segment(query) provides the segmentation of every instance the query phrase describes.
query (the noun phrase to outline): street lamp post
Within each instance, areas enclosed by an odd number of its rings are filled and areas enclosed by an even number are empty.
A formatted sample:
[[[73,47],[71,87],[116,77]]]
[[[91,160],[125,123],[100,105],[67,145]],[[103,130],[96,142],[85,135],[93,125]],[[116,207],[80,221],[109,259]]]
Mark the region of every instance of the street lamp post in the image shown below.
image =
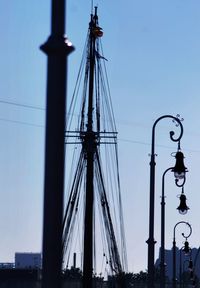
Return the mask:
[[[177,168],[176,171],[174,174],[175,178],[175,182],[176,186],[181,187],[185,184],[185,173],[187,172],[187,168],[184,165],[182,160],[182,165],[179,165],[180,160],[179,159],[179,163],[177,159],[175,167],[171,167],[165,170],[162,177],[162,186],[161,205],[161,239],[160,258],[160,286],[161,288],[165,288],[165,265],[166,267],[165,260],[165,176],[168,171],[174,172],[176,166],[179,166],[179,171]],[[181,184],[178,183],[180,179],[182,179],[183,180]],[[179,150],[176,154],[176,156],[178,152],[179,153],[181,152]],[[179,178],[178,176],[179,174]],[[181,174],[181,178],[180,177]]]
[[[152,137],[151,150],[150,171],[150,185],[149,216],[149,237],[147,241],[146,241],[148,245],[148,288],[154,288],[154,280],[155,268],[154,264],[155,250],[155,245],[156,241],[154,239],[154,209],[155,189],[155,164],[156,166],[155,159],[155,130],[157,123],[161,120],[165,118],[169,118],[176,122],[178,126],[180,126],[181,131],[179,137],[175,138],[174,137],[174,131],[170,131],[170,139],[175,142],[179,142],[183,134],[183,126],[180,119],[171,115],[164,115],[160,117],[154,122],[152,129]]]
[[[184,246],[180,249],[179,254],[179,287],[182,288],[183,284],[183,279],[182,274],[184,270],[183,268],[182,270],[182,254]]]
[[[173,288],[176,288],[176,240],[175,236],[176,228],[179,224],[186,224],[189,228],[190,230],[188,235],[186,237],[184,233],[182,233],[182,235],[185,239],[186,238],[185,244],[187,244],[187,245],[185,245],[186,247],[184,248],[187,248],[188,242],[187,243],[187,238],[189,238],[192,233],[192,229],[191,225],[187,222],[183,221],[179,221],[179,222],[175,224],[173,231],[173,266],[172,264],[173,268]]]
[[[163,172],[162,181],[162,187],[161,204],[161,237],[160,260],[161,258],[160,263],[160,287],[165,287],[165,251],[164,252],[165,248],[165,199],[164,186],[164,182],[165,176],[168,171],[172,171],[173,167],[169,167],[171,168],[166,169],[164,173]]]

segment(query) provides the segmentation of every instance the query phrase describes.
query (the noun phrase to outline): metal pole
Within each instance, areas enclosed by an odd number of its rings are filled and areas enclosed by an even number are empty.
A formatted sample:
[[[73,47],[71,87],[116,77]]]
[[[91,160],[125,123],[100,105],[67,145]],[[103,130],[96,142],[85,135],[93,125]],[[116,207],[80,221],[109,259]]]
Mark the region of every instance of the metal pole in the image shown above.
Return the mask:
[[[93,280],[92,278],[93,274],[93,236],[94,232],[93,229],[94,221],[93,223],[94,213],[94,161],[96,145],[95,136],[93,130],[93,115],[94,87],[95,55],[95,45],[96,39],[93,34],[93,30],[97,24],[97,9],[95,6],[95,15],[91,15],[90,30],[90,61],[89,80],[88,103],[88,114],[87,131],[84,145],[85,145],[87,165],[86,176],[86,194],[85,205],[84,236],[84,248],[83,271],[83,288],[92,288],[92,284]]]
[[[165,269],[166,265],[165,260],[165,186],[164,184],[165,176],[168,171],[172,171],[173,167],[169,167],[171,168],[166,169],[162,177],[162,188],[161,205],[161,246],[160,251],[161,255],[160,268],[160,286],[161,288],[165,288]]]
[[[176,138],[172,137],[174,136],[174,131],[170,131],[170,139],[175,142],[181,141],[180,140],[183,134],[183,127],[181,122],[180,119],[171,115],[165,115],[160,117],[154,122],[154,124],[152,130],[152,138],[151,151],[150,172],[150,186],[149,207],[149,237],[147,241],[146,242],[148,245],[148,288],[154,288],[154,279],[155,269],[154,265],[155,249],[155,245],[156,241],[154,239],[154,209],[155,187],[155,164],[156,166],[155,159],[155,128],[157,123],[162,119],[166,118],[170,118],[177,122],[181,129],[180,136]]]
[[[154,276],[155,272],[154,263],[155,245],[156,241],[154,239],[154,208],[155,188],[155,164],[156,166],[155,159],[154,147],[155,139],[154,141],[155,135],[154,129],[153,128],[152,135],[152,143],[150,167],[150,186],[149,213],[149,239],[147,240],[148,248],[148,288],[154,288]]]
[[[182,247],[179,251],[180,255],[179,253],[179,287],[181,288],[182,286],[182,282],[183,284],[182,279]]]
[[[43,230],[43,259],[42,288],[61,288],[62,252],[62,232],[63,210],[64,169],[64,161],[65,155],[64,151],[65,129],[65,124],[66,115],[65,111],[66,103],[66,77],[67,73],[66,69],[67,63],[66,59],[68,55],[73,49],[71,43],[64,37],[65,23],[65,0],[52,0],[52,13],[51,34],[46,43],[41,46],[41,50],[46,53],[48,57],[47,72],[47,85],[46,108],[46,127],[45,150],[44,203]]]
[[[173,246],[173,288],[176,288],[176,244],[175,237],[175,233],[174,231]]]

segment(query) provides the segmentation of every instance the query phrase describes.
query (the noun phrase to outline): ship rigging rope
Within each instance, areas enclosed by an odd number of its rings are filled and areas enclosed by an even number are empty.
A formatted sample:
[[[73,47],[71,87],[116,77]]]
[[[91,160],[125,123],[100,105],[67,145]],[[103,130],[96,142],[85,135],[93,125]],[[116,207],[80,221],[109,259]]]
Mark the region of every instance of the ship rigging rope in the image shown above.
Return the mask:
[[[81,86],[81,80],[83,75],[83,71],[86,59],[87,49],[87,44],[88,40],[86,38],[86,40],[82,56],[80,67],[78,73],[78,75],[76,81],[74,90],[70,104],[67,114],[66,122],[67,124],[67,130],[69,131],[71,127],[76,104],[77,103],[77,99],[79,94],[80,84]],[[88,39],[89,35],[89,33],[87,36]]]
[[[116,175],[116,179],[113,181],[115,185],[115,187],[111,187],[110,192],[111,190],[112,202],[114,203],[117,195],[118,202],[117,200],[117,211],[119,211],[119,220],[118,222],[116,213],[117,214],[115,210],[115,204],[114,207],[114,215],[115,219],[114,223],[119,225],[120,222],[120,230],[116,228],[116,235],[121,248],[123,258],[124,268],[125,266],[125,271],[127,271],[127,256],[126,252],[125,235],[124,228],[123,213],[121,195],[120,181],[119,174],[118,151],[117,153],[117,144],[114,144],[114,150],[110,151],[106,151],[106,159],[110,161],[106,161],[112,163],[110,166],[112,167],[116,167],[114,175]],[[106,171],[107,176],[110,180],[112,176],[110,167],[108,167]],[[116,191],[115,193],[113,192]]]
[[[109,205],[108,202],[104,185],[103,175],[101,169],[101,165],[99,157],[98,151],[96,151],[96,155],[98,171],[99,175],[100,182],[101,188],[100,186],[99,192],[101,193],[102,209],[104,216],[105,225],[106,229],[108,235],[107,240],[109,244],[110,252],[110,260],[114,262],[113,269],[117,269],[118,274],[119,273],[122,272],[121,261],[120,262],[119,252],[117,246],[116,240],[111,218]]]
[[[97,181],[99,196],[100,215],[102,215],[102,223],[104,222],[103,228],[104,226],[103,232],[104,230],[104,235],[103,239],[106,239],[103,241],[109,245],[104,246],[108,249],[107,255],[109,255],[109,259],[110,259],[109,263],[111,267],[113,267],[112,254],[112,249],[110,245],[110,235],[108,229],[108,220],[105,214],[104,207],[104,199],[102,197],[102,185],[101,178],[99,174],[99,169],[97,169],[99,167],[96,167],[96,177]]]
[[[106,229],[104,224],[102,223],[104,222],[102,210],[102,200],[100,194],[101,193],[97,193],[97,202],[99,214],[100,229],[102,245],[103,249],[103,251],[102,251],[104,256],[109,255],[109,250],[107,245],[106,244]],[[101,180],[99,176],[98,169],[97,165],[95,165],[95,188],[97,192],[100,188],[101,190]],[[102,273],[102,269],[101,267],[101,271]]]
[[[110,87],[108,79],[107,71],[105,63],[105,61],[101,61],[103,62],[103,68],[102,72],[103,70],[105,74],[105,88],[106,87],[108,88],[104,90],[109,92],[105,93],[109,96],[107,96],[108,100],[108,106],[110,109],[110,119],[112,119],[111,123],[112,123],[113,127],[112,125],[112,131],[117,131],[116,126],[116,124],[114,114],[112,102],[111,98],[111,94]],[[104,58],[104,56],[102,44],[100,39],[100,43],[101,53]],[[104,77],[102,77],[102,81],[103,79]]]
[[[121,193],[120,179],[119,170],[118,146],[116,144],[115,146],[116,157],[117,171],[117,177],[119,192],[119,196],[118,194],[119,199],[119,203],[120,219],[120,224],[122,236],[121,238],[122,244],[121,242],[122,248],[122,254],[123,260],[125,267],[125,271],[129,270],[128,269],[127,255],[125,239],[126,239],[125,236],[124,219],[123,218],[123,209]]]
[[[73,234],[73,230],[75,221],[76,213],[76,209],[78,206],[81,183],[83,175],[83,166],[84,160],[83,162],[84,157],[83,153],[81,153],[73,183],[67,206],[65,212],[63,223],[63,255],[64,255],[67,248],[69,246],[70,238]]]

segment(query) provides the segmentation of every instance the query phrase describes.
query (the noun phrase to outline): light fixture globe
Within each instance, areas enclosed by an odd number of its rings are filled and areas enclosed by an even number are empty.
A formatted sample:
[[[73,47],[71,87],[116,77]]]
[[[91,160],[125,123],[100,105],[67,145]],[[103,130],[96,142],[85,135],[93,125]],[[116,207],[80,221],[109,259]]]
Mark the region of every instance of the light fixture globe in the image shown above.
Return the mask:
[[[177,206],[177,210],[178,210],[180,214],[185,215],[190,208],[187,206],[186,201],[186,197],[183,191],[183,190],[182,188],[182,192],[179,198],[180,199],[180,203],[178,207]]]
[[[174,168],[172,170],[174,173],[175,178],[178,179],[183,179],[185,177],[185,173],[188,171],[184,164],[183,158],[184,160],[184,154],[179,150],[176,154],[175,156],[176,160],[176,162]]]
[[[190,252],[189,242],[186,240],[184,244],[184,246],[183,251],[185,255],[188,255]]]

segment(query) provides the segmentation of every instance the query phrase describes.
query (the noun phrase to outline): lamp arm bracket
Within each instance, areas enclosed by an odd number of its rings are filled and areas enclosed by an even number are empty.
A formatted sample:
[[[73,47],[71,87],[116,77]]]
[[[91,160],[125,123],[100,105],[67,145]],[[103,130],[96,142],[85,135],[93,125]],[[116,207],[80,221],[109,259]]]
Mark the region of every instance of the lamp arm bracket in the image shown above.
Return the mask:
[[[175,137],[175,133],[174,131],[170,131],[170,139],[174,142],[179,142],[182,137],[183,133],[183,126],[181,122],[184,119],[179,119],[180,115],[178,114],[177,116],[169,115],[164,115],[158,118],[154,123],[152,130],[152,146],[154,149],[154,143],[155,145],[154,141],[155,135],[155,128],[158,122],[163,119],[166,118],[171,118],[173,122],[175,122],[176,127],[180,126],[180,133],[178,137]],[[153,150],[151,154],[154,154],[154,150]]]
[[[188,225],[190,229],[189,233],[186,237],[184,233],[182,233],[182,235],[187,241],[187,237],[188,239],[192,233],[192,229],[191,225],[187,222],[186,221],[186,225]]]

